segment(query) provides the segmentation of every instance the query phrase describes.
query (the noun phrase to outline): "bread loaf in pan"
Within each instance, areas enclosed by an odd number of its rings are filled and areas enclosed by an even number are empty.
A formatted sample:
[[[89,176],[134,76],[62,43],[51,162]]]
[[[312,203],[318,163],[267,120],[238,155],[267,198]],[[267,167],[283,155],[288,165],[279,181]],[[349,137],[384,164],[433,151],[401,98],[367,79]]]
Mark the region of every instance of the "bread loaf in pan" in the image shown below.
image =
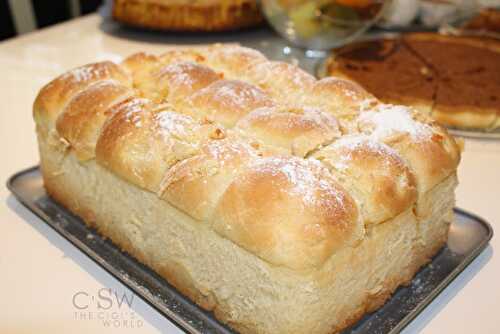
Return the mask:
[[[318,81],[295,66],[268,60],[257,51],[237,46],[215,45],[170,51],[160,56],[138,53],[117,64],[106,62],[87,65],[68,72],[43,87],[33,105],[44,181],[50,195],[128,253],[150,267],[199,305],[214,312],[216,318],[243,333],[335,333],[382,305],[398,286],[408,283],[416,272],[445,244],[451,219],[460,151],[454,139],[434,121],[405,107],[382,104],[353,82],[329,77]]]

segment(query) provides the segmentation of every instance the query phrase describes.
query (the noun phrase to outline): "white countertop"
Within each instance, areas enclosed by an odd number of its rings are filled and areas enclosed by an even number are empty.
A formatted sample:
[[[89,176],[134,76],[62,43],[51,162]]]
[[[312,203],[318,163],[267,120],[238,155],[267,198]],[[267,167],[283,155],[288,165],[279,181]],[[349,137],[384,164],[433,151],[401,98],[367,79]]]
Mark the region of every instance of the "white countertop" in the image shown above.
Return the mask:
[[[3,272],[0,278],[0,333],[51,333],[60,332],[83,333],[92,332],[115,333],[182,333],[174,325],[83,254],[15,200],[3,184],[0,187],[0,264]],[[57,75],[73,67],[103,59],[117,60],[136,51],[161,52],[170,46],[161,41],[171,42],[176,37],[163,38],[160,34],[148,35],[121,31],[117,33],[97,15],[92,15],[0,43],[0,181],[4,184],[11,174],[39,162],[31,110],[32,103],[40,87]],[[500,245],[499,237],[494,236],[487,249],[418,317],[405,329],[404,333],[499,333],[500,290],[497,285],[500,277],[500,255],[494,252]],[[466,148],[459,170],[460,184],[457,191],[457,205],[486,219],[498,232],[500,225],[500,141],[466,140]],[[118,301],[125,297],[130,301],[130,307],[125,299],[120,306]],[[110,300],[109,289],[114,294]]]

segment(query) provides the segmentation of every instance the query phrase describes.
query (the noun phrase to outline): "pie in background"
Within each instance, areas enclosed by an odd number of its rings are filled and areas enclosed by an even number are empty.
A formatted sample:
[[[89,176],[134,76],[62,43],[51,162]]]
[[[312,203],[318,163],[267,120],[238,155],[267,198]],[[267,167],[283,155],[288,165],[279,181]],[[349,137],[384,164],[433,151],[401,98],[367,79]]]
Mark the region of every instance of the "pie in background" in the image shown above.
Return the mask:
[[[402,104],[414,107],[433,116],[436,120],[445,125],[460,128],[491,129],[500,128],[500,42],[490,38],[448,36],[435,33],[411,33],[395,38],[378,39],[353,43],[336,50],[327,62],[326,71],[328,75],[346,78],[355,81],[382,101],[386,103]]]
[[[485,8],[480,11],[478,15],[474,16],[474,17],[464,24],[463,29],[470,30],[478,30],[497,33],[500,33],[500,9],[490,8]]]

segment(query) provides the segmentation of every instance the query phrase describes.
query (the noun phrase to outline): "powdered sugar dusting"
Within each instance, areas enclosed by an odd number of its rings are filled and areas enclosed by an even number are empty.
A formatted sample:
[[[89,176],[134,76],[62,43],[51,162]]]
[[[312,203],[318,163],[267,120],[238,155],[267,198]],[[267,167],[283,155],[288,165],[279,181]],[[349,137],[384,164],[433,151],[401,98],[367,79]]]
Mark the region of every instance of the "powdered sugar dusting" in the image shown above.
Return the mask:
[[[396,154],[396,152],[388,146],[375,140],[368,136],[362,135],[347,135],[334,142],[331,146],[333,147],[346,148],[349,150],[353,151],[360,148],[367,148],[372,151],[382,154],[392,153]]]
[[[85,82],[101,77],[105,77],[108,73],[108,68],[101,63],[92,64],[76,68],[70,71],[63,75],[63,79],[67,79],[71,80],[75,82]]]
[[[238,46],[219,45],[221,46],[215,46],[216,52],[213,58],[216,62],[225,67],[231,67],[232,70],[240,71],[251,64],[257,62],[265,61],[267,59],[259,51],[252,49]]]
[[[362,128],[364,124],[373,125],[374,127],[369,135],[376,140],[382,140],[398,132],[408,133],[411,136],[416,139],[428,137],[432,135],[432,129],[427,125],[413,120],[407,108],[403,106],[387,105],[382,105],[377,107],[375,111],[368,111],[361,114],[358,120]]]
[[[309,131],[316,130],[331,133],[336,137],[340,135],[339,124],[335,117],[328,114],[317,108],[309,107],[288,107],[284,108],[276,107],[263,107],[252,111],[239,121],[238,127],[243,128],[251,127],[255,123],[263,124],[268,129],[276,129],[288,136],[292,135],[288,132],[299,130],[301,135]]]
[[[169,65],[161,69],[159,73],[160,78],[165,79],[169,86],[186,87],[193,88],[198,82],[212,79],[212,81],[216,79],[217,76],[215,72],[209,68],[192,62],[182,62]]]
[[[243,109],[248,105],[260,104],[264,105],[269,103],[269,98],[263,91],[256,87],[240,81],[225,81],[218,85],[217,85],[214,97],[213,98],[220,101],[228,101],[231,105],[236,106]]]
[[[142,117],[141,113],[145,110],[146,106],[151,102],[149,100],[141,98],[135,98],[129,101],[128,101],[120,106],[120,110],[126,110],[124,118],[127,123],[132,123],[135,127],[140,128],[142,127]]]
[[[334,130],[338,132],[337,135],[340,135],[339,124],[336,118],[332,115],[326,112],[320,108],[306,106],[308,107],[303,107],[305,119],[310,120],[314,124],[326,130]]]
[[[167,75],[169,79],[173,81],[174,84],[179,85],[185,85],[190,86],[194,83],[195,79],[190,73],[192,68],[196,66],[194,63],[189,63],[185,62],[183,63],[176,63],[168,66],[161,71],[161,76]]]
[[[344,207],[345,195],[340,189],[336,188],[333,182],[328,171],[323,167],[319,161],[313,160],[307,160],[291,157],[271,157],[262,160],[258,163],[257,170],[261,173],[275,175],[285,175],[290,186],[287,190],[287,192],[302,199],[306,207],[317,207],[326,204],[331,208],[337,207]]]
[[[262,59],[262,60],[266,59],[262,53],[257,50],[250,48],[240,46],[236,46],[220,45],[220,49],[226,57],[232,57],[230,58],[239,57],[245,57],[249,58]]]
[[[155,114],[155,119],[162,133],[163,134],[168,136],[185,137],[190,136],[194,127],[195,127],[195,122],[188,116],[179,114],[175,112],[169,111],[163,111]]]
[[[248,145],[246,143],[235,141],[232,139],[226,139],[222,140],[216,140],[208,142],[205,148],[208,152],[209,156],[217,160],[220,165],[224,165],[229,162],[233,162],[239,160],[252,156],[257,157],[257,156],[253,149]]]
[[[299,93],[298,90],[303,90],[312,87],[312,85],[315,81],[314,77],[304,71],[298,67],[284,62],[275,62],[269,61],[260,63],[253,68],[252,74],[257,83],[264,84],[274,91],[274,93],[283,95],[287,93]],[[280,87],[275,86],[273,83],[279,83]]]
[[[307,83],[311,83],[315,81],[315,80],[312,76],[305,72],[303,70],[296,66],[291,65],[289,69],[291,78],[293,83],[296,87],[302,87],[306,86]]]
[[[386,144],[379,142],[369,136],[363,135],[348,135],[339,139],[325,149],[326,151],[331,150],[339,151],[341,153],[335,161],[330,161],[335,169],[341,172],[347,170],[352,162],[353,158],[353,152],[360,150],[368,150],[377,153],[378,156],[383,158],[385,164],[390,164],[390,160],[401,160],[397,152]]]
[[[253,123],[257,120],[264,120],[268,125],[270,120],[270,118],[273,113],[271,108],[265,107],[261,108],[258,108],[252,111],[243,117],[239,119],[235,126],[238,129],[247,129],[252,127]]]

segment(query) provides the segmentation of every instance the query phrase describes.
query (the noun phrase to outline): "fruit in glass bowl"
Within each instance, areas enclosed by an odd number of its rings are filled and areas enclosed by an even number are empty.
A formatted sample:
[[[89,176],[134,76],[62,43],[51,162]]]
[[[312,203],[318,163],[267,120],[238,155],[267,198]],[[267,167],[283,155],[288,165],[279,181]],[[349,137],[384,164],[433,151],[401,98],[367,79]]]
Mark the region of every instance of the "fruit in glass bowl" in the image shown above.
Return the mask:
[[[326,49],[344,44],[352,40],[367,30],[380,18],[391,0],[262,0],[262,9],[268,21],[278,33],[295,45],[311,49]]]

